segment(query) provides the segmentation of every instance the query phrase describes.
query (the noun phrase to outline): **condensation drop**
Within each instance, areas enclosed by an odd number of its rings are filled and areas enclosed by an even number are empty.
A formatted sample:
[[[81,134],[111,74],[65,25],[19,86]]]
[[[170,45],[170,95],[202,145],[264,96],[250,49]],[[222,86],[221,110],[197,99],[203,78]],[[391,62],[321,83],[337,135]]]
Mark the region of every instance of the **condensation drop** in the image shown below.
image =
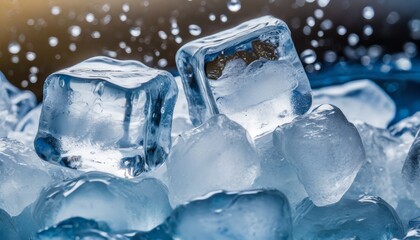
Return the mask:
[[[75,43],[71,43],[70,45],[69,43],[69,50],[73,52],[75,52],[77,49],[77,47]]]
[[[325,7],[329,4],[330,0],[318,0],[317,2],[320,7]]]
[[[39,71],[38,67],[34,66],[32,66],[32,68],[31,66],[29,70],[31,74],[35,74],[39,72]]]
[[[53,6],[51,9],[51,14],[54,15],[59,15],[61,12],[61,8],[58,6]]]
[[[33,52],[27,52],[26,55],[26,59],[29,61],[34,61],[36,58],[36,54]]]
[[[337,29],[337,33],[342,36],[346,34],[347,33],[347,29],[343,26],[338,26]]]
[[[215,21],[216,19],[216,15],[212,13],[210,14],[209,15],[209,20],[211,21]]]
[[[86,22],[92,23],[95,19],[95,17],[93,13],[87,13],[85,17]]]
[[[372,19],[373,18],[375,14],[374,10],[371,6],[367,6],[364,8],[363,9],[362,13],[364,18],[368,20]]]
[[[317,58],[317,56],[315,52],[311,49],[307,49],[303,51],[300,55],[300,56],[302,60],[305,64],[311,64],[315,62]]]
[[[101,33],[97,31],[95,31],[91,33],[91,37],[95,39],[99,39],[101,37]]]
[[[141,34],[141,28],[139,27],[132,27],[131,29],[130,27],[130,32],[131,36],[136,37],[140,36]]]
[[[77,37],[80,36],[82,30],[80,26],[74,25],[73,25],[69,27],[68,30],[69,34],[73,37]]]
[[[48,40],[49,45],[52,47],[56,47],[58,44],[58,38],[56,37],[49,37]]]
[[[122,8],[123,12],[129,12],[130,8],[130,6],[126,3],[122,5]]]
[[[163,59],[159,59],[158,64],[158,66],[163,68],[167,66],[168,65],[168,61],[166,59],[162,58]]]
[[[9,52],[12,54],[16,54],[20,52],[21,48],[20,44],[18,42],[12,41],[14,42],[9,43],[8,48]]]
[[[228,0],[227,5],[228,9],[232,12],[238,12],[241,8],[241,4],[240,0]]]
[[[199,36],[201,34],[202,30],[200,26],[194,24],[190,24],[192,25],[189,25],[188,30],[189,28],[189,33],[193,36]]]
[[[331,63],[335,62],[337,58],[337,54],[333,51],[327,51],[326,53],[325,51],[324,60],[327,62]]]
[[[225,22],[224,23],[228,21],[228,19],[226,15],[222,14],[221,16],[220,14],[220,18],[221,22]]]
[[[19,63],[19,57],[17,56],[12,56],[11,61],[11,62],[17,64],[15,63]]]
[[[358,44],[359,40],[359,36],[356,34],[353,33],[349,34],[348,38],[348,42],[350,46],[354,46]]]
[[[167,34],[163,31],[162,30],[158,32],[159,37],[163,40],[166,40],[168,38]]]
[[[373,29],[370,25],[366,25],[365,27],[364,25],[363,31],[364,35],[369,36],[371,36],[373,33]]]

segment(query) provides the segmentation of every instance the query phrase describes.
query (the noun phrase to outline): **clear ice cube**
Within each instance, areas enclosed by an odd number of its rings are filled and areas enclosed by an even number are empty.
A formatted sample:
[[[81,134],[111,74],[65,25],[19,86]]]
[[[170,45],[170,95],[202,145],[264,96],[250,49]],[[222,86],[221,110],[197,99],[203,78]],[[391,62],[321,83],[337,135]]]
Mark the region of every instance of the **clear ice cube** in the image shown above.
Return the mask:
[[[96,170],[111,173],[119,176],[130,177],[136,176],[164,162],[171,146],[171,133],[172,115],[177,95],[177,87],[172,75],[167,72],[150,68],[137,61],[122,61],[104,57],[94,57],[69,68],[57,72],[49,76],[44,85],[44,98],[39,128],[35,143],[35,148],[39,156],[45,160],[72,168],[85,171]]]
[[[309,114],[296,117],[293,122],[282,125],[277,128],[274,133],[274,144],[279,150],[286,160],[290,162],[295,169],[300,181],[304,186],[309,196],[316,206],[322,206],[338,202],[345,193],[350,187],[357,173],[366,160],[365,155],[365,151],[359,134],[354,125],[347,121],[346,117],[337,107],[330,105],[321,105],[315,109]]]
[[[271,131],[279,124],[290,121],[297,115],[305,113],[311,107],[311,91],[309,82],[295,49],[287,25],[282,21],[270,16],[265,16],[244,23],[234,28],[186,44],[178,51],[176,59],[177,66],[182,78],[189,106],[190,116],[193,124],[197,126],[203,123],[212,116],[218,114],[224,114],[246,128],[253,138]]]
[[[339,108],[344,114],[349,121],[360,120],[376,127],[381,128],[387,128],[388,124],[394,119],[396,112],[396,106],[394,102],[387,93],[371,80],[358,80],[335,86],[330,86],[319,89],[313,91],[313,106],[317,106],[321,104],[331,104]]]
[[[211,118],[205,123],[199,127],[183,133],[176,141],[166,162],[168,179],[168,185],[170,198],[172,205],[177,205],[201,196],[211,191],[222,190],[237,191],[247,189],[252,186],[253,182],[259,173],[259,163],[254,144],[243,127],[227,118],[225,115],[216,115]]]
[[[312,239],[334,240],[341,239],[398,239],[404,237],[404,228],[399,218],[394,209],[381,199],[377,197],[364,196],[358,200],[343,199],[339,202],[330,206],[320,207],[315,206],[309,199],[304,200],[297,210],[297,214],[294,220],[294,229],[293,236],[295,240]]]
[[[274,190],[267,190],[263,191],[249,191],[237,193],[230,193],[222,192],[216,193],[206,198],[199,199],[176,208],[165,222],[157,228],[147,234],[141,233],[134,237],[133,240],[157,239],[186,239],[229,240],[237,240],[260,239],[268,240],[275,239],[292,239],[292,225],[290,209],[287,199],[281,192]]]
[[[51,186],[45,189],[41,194],[31,211],[31,216],[35,224],[39,225],[38,229],[49,227],[69,218],[76,217],[82,217],[88,219],[93,219],[107,223],[114,231],[135,230],[147,231],[152,229],[163,222],[170,213],[171,209],[168,199],[166,187],[160,181],[151,178],[130,180],[119,178],[105,173],[95,172],[88,172],[75,179]]]
[[[74,217],[61,222],[55,226],[49,228],[45,230],[40,231],[37,235],[36,240],[67,239],[71,239],[110,240],[129,240],[129,237],[125,236],[122,234],[112,234],[110,227],[106,223],[102,222],[98,222],[78,217]]]
[[[78,175],[76,171],[47,163],[38,158],[38,157],[32,149],[28,148],[21,143],[17,141],[5,138],[0,138],[0,207],[13,216],[15,216],[22,212],[23,209],[36,200],[39,194],[44,187],[51,183],[74,177]]]

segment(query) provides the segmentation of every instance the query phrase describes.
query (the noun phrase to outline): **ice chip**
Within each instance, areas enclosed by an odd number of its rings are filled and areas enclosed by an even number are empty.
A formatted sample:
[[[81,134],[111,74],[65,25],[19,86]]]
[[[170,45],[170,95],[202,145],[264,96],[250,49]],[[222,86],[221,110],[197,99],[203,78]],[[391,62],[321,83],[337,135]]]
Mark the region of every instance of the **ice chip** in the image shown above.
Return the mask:
[[[272,131],[277,126],[282,123],[291,121],[294,117],[305,113],[311,107],[311,91],[309,82],[295,49],[287,25],[282,21],[270,16],[265,16],[244,23],[234,28],[196,40],[185,45],[178,51],[176,59],[177,66],[182,78],[189,106],[190,116],[193,124],[197,126],[203,123],[212,116],[218,114],[224,114],[246,128],[252,137],[256,137]]]
[[[1,239],[10,240],[18,240],[20,239],[16,229],[14,221],[8,213],[2,209],[0,209],[0,235]]]
[[[178,207],[172,213],[165,223],[148,233],[139,234],[132,239],[134,240],[159,239],[182,239],[235,240],[262,239],[266,240],[277,239],[292,239],[292,227],[290,209],[287,199],[281,192],[274,190],[267,190],[263,191],[249,191],[237,193],[222,192],[216,193],[205,199],[199,199]]]
[[[20,142],[6,138],[0,138],[0,207],[13,216],[17,215],[26,207],[30,204],[35,201],[42,189],[51,183],[74,177],[79,174],[73,170],[52,165],[39,159],[33,150],[25,146]]]
[[[402,238],[404,235],[404,229],[401,222],[393,208],[380,198],[374,197],[366,196],[357,200],[343,199],[339,202],[330,206],[320,207],[315,206],[309,199],[304,200],[297,210],[297,215],[294,220],[294,229],[293,236],[295,240],[312,239],[334,240],[339,239],[391,239]]]
[[[133,230],[139,230],[146,231],[150,230],[163,222],[170,213],[171,209],[167,195],[167,190],[158,180],[149,178],[131,181],[113,176],[105,173],[93,172],[88,172],[75,179],[51,186],[43,191],[34,206],[31,214],[33,219],[37,223],[43,228],[57,224],[62,221],[74,217],[82,217],[88,219],[93,219],[107,223],[114,231]]]
[[[377,85],[372,80],[358,80],[335,86],[330,86],[319,89],[313,91],[313,107],[322,104],[331,104],[339,108],[344,114],[349,121],[360,120],[376,127],[381,128],[386,128],[390,122],[394,119],[396,112],[396,106],[393,100],[388,96],[386,92]]]
[[[245,129],[238,124],[230,120],[225,115],[216,115],[211,118],[205,123],[199,127],[183,133],[177,140],[166,163],[167,167],[169,195],[170,195],[171,204],[177,205],[201,196],[211,191],[222,190],[237,191],[247,189],[251,187],[259,172],[259,163],[254,144],[248,135]]]
[[[345,193],[350,187],[357,173],[366,160],[365,157],[365,151],[359,134],[355,126],[348,121],[341,111],[337,107],[330,105],[321,105],[315,109],[309,114],[297,117],[292,122],[279,126],[274,133],[274,144],[285,158],[288,161],[293,165],[300,180],[314,204],[318,206],[322,206],[338,202]]]
[[[167,72],[150,68],[137,61],[120,61],[105,57],[94,57],[69,68],[57,72],[49,76],[44,85],[44,98],[39,128],[35,142],[35,148],[39,156],[45,160],[83,171],[97,170],[125,177],[133,177],[162,163],[166,159],[171,143],[171,130],[172,116],[177,94],[177,86],[172,76]]]
[[[129,237],[125,236],[122,234],[112,234],[110,227],[106,223],[102,222],[98,222],[78,217],[74,217],[66,220],[60,223],[45,230],[41,231],[37,234],[36,240],[66,239],[87,239],[110,240],[129,240]]]

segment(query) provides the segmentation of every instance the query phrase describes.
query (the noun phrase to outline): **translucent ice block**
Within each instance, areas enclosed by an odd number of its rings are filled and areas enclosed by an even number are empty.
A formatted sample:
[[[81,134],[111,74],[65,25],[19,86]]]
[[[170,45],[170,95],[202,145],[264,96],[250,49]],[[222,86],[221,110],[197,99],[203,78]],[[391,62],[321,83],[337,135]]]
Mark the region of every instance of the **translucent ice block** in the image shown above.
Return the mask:
[[[307,199],[301,204],[297,210],[297,215],[294,221],[294,240],[313,239],[333,240],[342,239],[367,239],[401,239],[404,235],[404,228],[399,218],[394,209],[381,199],[377,197],[366,196],[357,200],[343,199],[339,202],[330,206],[320,207],[315,206],[311,201]]]
[[[309,114],[295,118],[293,122],[282,125],[275,130],[273,138],[274,144],[279,150],[286,160],[290,162],[295,169],[300,181],[304,186],[309,196],[316,206],[323,206],[338,202],[345,193],[350,187],[358,172],[361,167],[366,161],[364,148],[359,134],[355,126],[348,121],[341,111],[337,107],[330,105],[321,105],[315,109]]]
[[[176,59],[177,65],[182,78],[189,105],[190,118],[195,126],[201,124],[215,114],[224,114],[246,128],[252,137],[256,137],[272,130],[281,123],[291,121],[295,116],[305,113],[311,106],[311,91],[309,82],[294,47],[287,25],[282,21],[270,16],[265,16],[244,23],[234,28],[186,44],[178,51]]]
[[[276,239],[283,240],[287,240],[292,239],[292,229],[290,209],[287,199],[281,192],[274,190],[267,190],[263,191],[248,191],[236,193],[230,193],[222,192],[216,193],[206,198],[198,199],[175,209],[165,223],[148,233],[135,236],[132,240],[161,239],[183,239],[187,240],[194,239],[219,240],[252,240],[257,239],[272,240]]]
[[[68,68],[55,73],[48,77],[44,85],[44,100],[38,133],[35,142],[35,148],[39,156],[48,161],[84,171],[95,170],[106,172],[121,176],[132,177],[159,165],[165,160],[171,145],[171,132],[172,116],[177,94],[177,86],[172,76],[167,72],[150,68],[137,61],[120,61],[105,57],[95,57]]]

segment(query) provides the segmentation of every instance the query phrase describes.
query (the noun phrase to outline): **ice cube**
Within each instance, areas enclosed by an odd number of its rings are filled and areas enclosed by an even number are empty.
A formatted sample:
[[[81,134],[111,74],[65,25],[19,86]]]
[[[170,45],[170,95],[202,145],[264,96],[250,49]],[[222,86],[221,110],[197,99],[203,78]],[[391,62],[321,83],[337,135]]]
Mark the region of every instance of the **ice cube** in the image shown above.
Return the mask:
[[[177,87],[172,75],[167,72],[150,68],[137,61],[120,61],[105,57],[94,57],[69,68],[60,71],[49,76],[44,85],[44,99],[39,129],[35,142],[37,154],[45,160],[83,171],[97,170],[125,177],[133,177],[160,164],[165,160],[171,145],[171,130],[172,116],[177,94]]]
[[[16,240],[20,239],[16,229],[15,226],[15,224],[13,220],[7,212],[2,209],[0,209],[0,235],[1,239],[8,240]]]
[[[57,224],[62,221],[74,217],[81,217],[106,222],[114,231],[131,230],[137,230],[148,231],[155,227],[164,221],[171,211],[167,195],[167,190],[158,180],[150,178],[132,181],[115,177],[106,173],[92,172],[88,172],[75,179],[51,186],[43,191],[32,209],[31,214],[34,222],[38,224],[40,229]]]
[[[277,189],[284,193],[287,197],[291,206],[292,212],[294,211],[296,207],[302,200],[308,196],[303,186],[300,182],[294,169],[290,163],[285,159],[274,145],[273,142],[273,134],[271,133],[255,140],[257,150],[261,166],[261,171],[253,186],[254,188],[263,189]]]
[[[98,222],[78,217],[74,218],[68,219],[54,226],[42,231],[37,234],[36,240],[66,239],[83,239],[118,240],[127,240],[130,238],[121,234],[112,234],[110,227],[106,223],[102,222]]]
[[[294,239],[298,240],[305,239],[328,239],[332,240],[341,239],[389,239],[402,238],[404,235],[404,229],[400,220],[392,207],[380,198],[375,197],[366,196],[358,200],[343,199],[339,202],[330,206],[320,207],[315,206],[309,199],[305,200],[299,207],[297,211],[297,215],[294,220]]]
[[[287,25],[282,21],[271,16],[265,16],[244,23],[234,28],[186,44],[178,51],[176,59],[177,66],[182,78],[189,106],[190,117],[194,125],[198,126],[215,114],[224,114],[246,128],[253,138],[272,131],[278,125],[306,112],[311,107],[311,91],[309,82],[295,49]]]
[[[17,141],[5,138],[0,138],[0,207],[13,216],[18,215],[25,207],[34,202],[43,188],[47,185],[56,181],[60,181],[64,179],[75,177],[79,174],[75,171],[50,164],[39,159],[38,157],[32,149],[28,148],[21,143]]]
[[[165,223],[148,233],[139,234],[132,239],[134,240],[157,239],[181,239],[236,240],[259,239],[269,240],[272,239],[292,239],[292,227],[290,209],[287,199],[281,192],[274,190],[268,190],[264,191],[251,191],[236,193],[219,192],[212,195],[206,199],[200,199],[178,207],[172,213]]]
[[[331,104],[339,108],[343,111],[344,114],[349,121],[360,120],[376,127],[381,128],[386,128],[390,122],[394,119],[396,112],[396,106],[394,102],[387,94],[387,93],[372,81],[368,80],[356,80],[341,85],[324,87],[313,91],[313,106],[317,106],[321,104]]]
[[[417,134],[416,133],[420,130],[420,111],[418,112],[417,112],[411,116],[402,120],[394,125],[390,127],[390,130],[393,135],[398,137],[401,136],[407,135],[413,137]]]
[[[330,105],[321,105],[312,111],[312,113],[295,118],[293,122],[282,125],[277,128],[274,133],[274,144],[285,158],[288,161],[293,165],[300,180],[314,204],[318,206],[322,206],[338,202],[351,185],[357,173],[366,160],[365,155],[365,151],[359,134],[355,126],[348,121],[341,111],[337,107]]]
[[[179,77],[175,77],[175,80],[177,84],[179,92],[178,91],[178,96],[177,101],[175,105],[173,114],[172,133],[172,137],[173,139],[177,137],[183,132],[192,129],[193,127],[192,123],[190,117],[189,119],[188,105],[185,93],[183,87],[181,77],[177,76]]]
[[[402,170],[402,174],[408,185],[411,195],[416,202],[420,207],[420,130],[416,136],[411,146],[406,159]]]
[[[177,205],[206,194],[211,191],[222,190],[237,191],[247,189],[251,187],[259,172],[259,163],[254,144],[243,127],[236,123],[230,120],[225,115],[216,115],[211,118],[205,123],[199,127],[183,133],[177,140],[172,150],[167,162],[168,185],[170,198],[172,205]]]

